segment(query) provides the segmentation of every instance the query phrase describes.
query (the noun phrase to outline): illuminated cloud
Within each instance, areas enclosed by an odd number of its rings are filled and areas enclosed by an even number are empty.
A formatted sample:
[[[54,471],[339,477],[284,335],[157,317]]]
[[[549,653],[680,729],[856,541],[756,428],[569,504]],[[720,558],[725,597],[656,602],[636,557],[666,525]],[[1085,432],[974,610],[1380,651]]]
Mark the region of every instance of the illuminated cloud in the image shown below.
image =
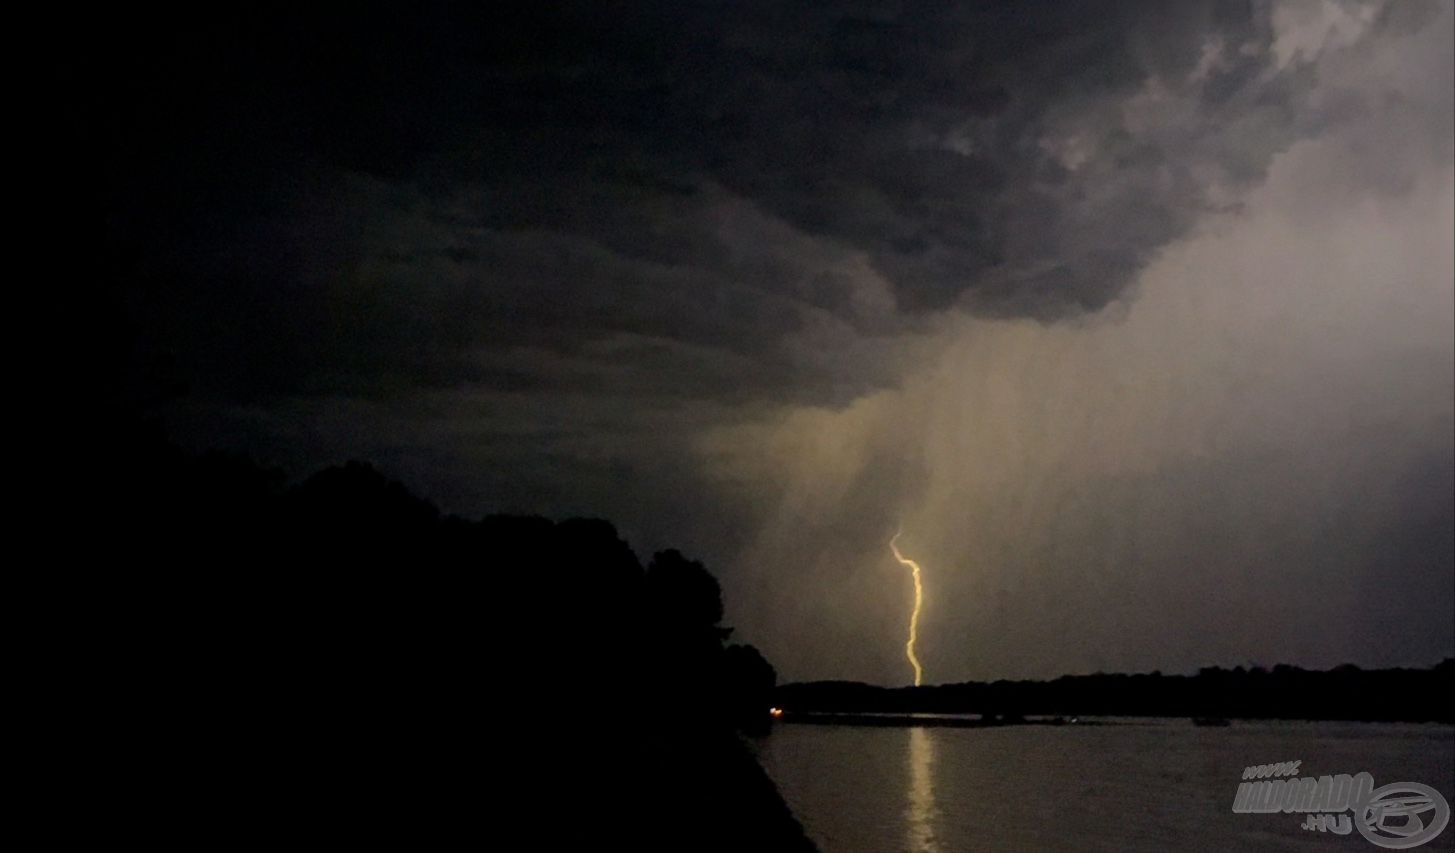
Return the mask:
[[[919,656],[937,680],[1251,661],[1422,663],[1451,653],[1451,52],[1450,3],[970,3],[963,11],[872,14],[844,4],[540,5],[404,23],[365,10],[340,20],[304,10],[283,21],[241,16],[171,38],[171,22],[129,17],[105,81],[107,249],[126,325],[129,398],[188,444],[242,447],[297,470],[367,456],[452,511],[606,515],[642,550],[679,546],[721,575],[732,621],[790,677],[902,678],[903,599],[882,594],[904,577],[882,545],[902,518],[937,580],[921,622]]]

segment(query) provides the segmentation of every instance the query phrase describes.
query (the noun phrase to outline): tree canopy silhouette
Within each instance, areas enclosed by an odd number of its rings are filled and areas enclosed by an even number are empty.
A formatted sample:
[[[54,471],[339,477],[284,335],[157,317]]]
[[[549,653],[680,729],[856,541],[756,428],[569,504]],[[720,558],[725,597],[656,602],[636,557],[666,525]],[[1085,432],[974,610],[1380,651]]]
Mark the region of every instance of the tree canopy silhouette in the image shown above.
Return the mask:
[[[148,748],[135,756],[174,813],[179,835],[232,827],[240,838],[276,838],[287,823],[358,839],[427,842],[473,831],[527,849],[579,849],[620,840],[645,850],[811,849],[811,844],[732,730],[760,730],[772,689],[772,670],[754,649],[727,647],[720,587],[703,565],[669,549],[644,566],[612,525],[604,520],[493,516],[474,521],[448,516],[367,464],[351,461],[289,485],[282,474],[225,454],[189,457],[153,435],[142,437],[122,461],[100,539],[116,552],[109,583],[115,620],[106,656],[111,724]]]

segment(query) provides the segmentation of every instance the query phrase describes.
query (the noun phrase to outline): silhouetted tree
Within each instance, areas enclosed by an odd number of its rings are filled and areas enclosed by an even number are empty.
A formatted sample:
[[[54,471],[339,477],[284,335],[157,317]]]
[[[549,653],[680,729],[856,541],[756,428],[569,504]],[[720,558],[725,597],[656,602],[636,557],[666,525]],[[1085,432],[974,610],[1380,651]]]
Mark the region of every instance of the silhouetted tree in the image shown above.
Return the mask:
[[[724,655],[724,680],[727,706],[730,710],[734,724],[749,733],[761,733],[767,730],[771,722],[770,710],[773,702],[777,676],[775,670],[756,648],[750,645],[732,645],[727,648]]]
[[[238,839],[274,841],[284,833],[398,844],[456,843],[459,831],[486,831],[493,843],[515,849],[581,849],[625,845],[640,850],[812,849],[765,776],[731,731],[736,709],[758,704],[772,671],[755,651],[725,650],[721,589],[706,568],[674,551],[658,553],[646,570],[612,525],[602,520],[493,516],[474,522],[448,516],[364,462],[328,468],[289,488],[280,473],[224,453],[192,458],[144,430],[114,469],[131,489],[110,489],[100,527],[113,553],[96,592],[117,618],[97,656],[106,662],[105,699],[116,744],[144,744],[124,763],[155,771],[146,783],[168,806],[172,830],[192,839],[232,826]]]

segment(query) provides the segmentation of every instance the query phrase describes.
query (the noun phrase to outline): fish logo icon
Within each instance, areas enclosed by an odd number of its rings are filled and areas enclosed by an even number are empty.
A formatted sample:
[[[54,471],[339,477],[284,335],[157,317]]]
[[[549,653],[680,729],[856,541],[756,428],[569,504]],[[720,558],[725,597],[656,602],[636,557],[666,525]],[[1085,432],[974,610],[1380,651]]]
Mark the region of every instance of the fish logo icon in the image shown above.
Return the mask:
[[[1393,783],[1371,791],[1368,800],[1358,808],[1356,825],[1361,835],[1373,844],[1390,849],[1408,849],[1424,844],[1439,835],[1449,821],[1449,805],[1439,792],[1428,786],[1416,783]],[[1425,815],[1430,819],[1427,825]]]

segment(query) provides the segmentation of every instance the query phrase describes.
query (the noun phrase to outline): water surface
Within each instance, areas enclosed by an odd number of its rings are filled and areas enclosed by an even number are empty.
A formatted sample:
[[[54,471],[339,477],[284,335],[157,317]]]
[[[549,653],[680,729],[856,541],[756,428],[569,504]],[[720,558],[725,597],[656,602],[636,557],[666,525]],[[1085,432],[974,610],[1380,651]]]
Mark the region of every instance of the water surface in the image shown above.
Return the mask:
[[[1376,785],[1416,781],[1433,787],[1455,802],[1455,726],[1397,724],[1236,722],[1230,728],[1198,728],[1183,720],[1139,720],[1128,724],[1099,726],[1021,726],[981,729],[780,725],[755,744],[761,761],[822,853],[1005,851],[1303,851],[1333,853],[1382,850],[1357,834],[1344,837],[1301,830],[1302,814],[1233,814],[1231,807],[1244,766],[1302,759],[1301,776],[1369,771]],[[1448,828],[1418,851],[1455,850],[1455,825]]]

